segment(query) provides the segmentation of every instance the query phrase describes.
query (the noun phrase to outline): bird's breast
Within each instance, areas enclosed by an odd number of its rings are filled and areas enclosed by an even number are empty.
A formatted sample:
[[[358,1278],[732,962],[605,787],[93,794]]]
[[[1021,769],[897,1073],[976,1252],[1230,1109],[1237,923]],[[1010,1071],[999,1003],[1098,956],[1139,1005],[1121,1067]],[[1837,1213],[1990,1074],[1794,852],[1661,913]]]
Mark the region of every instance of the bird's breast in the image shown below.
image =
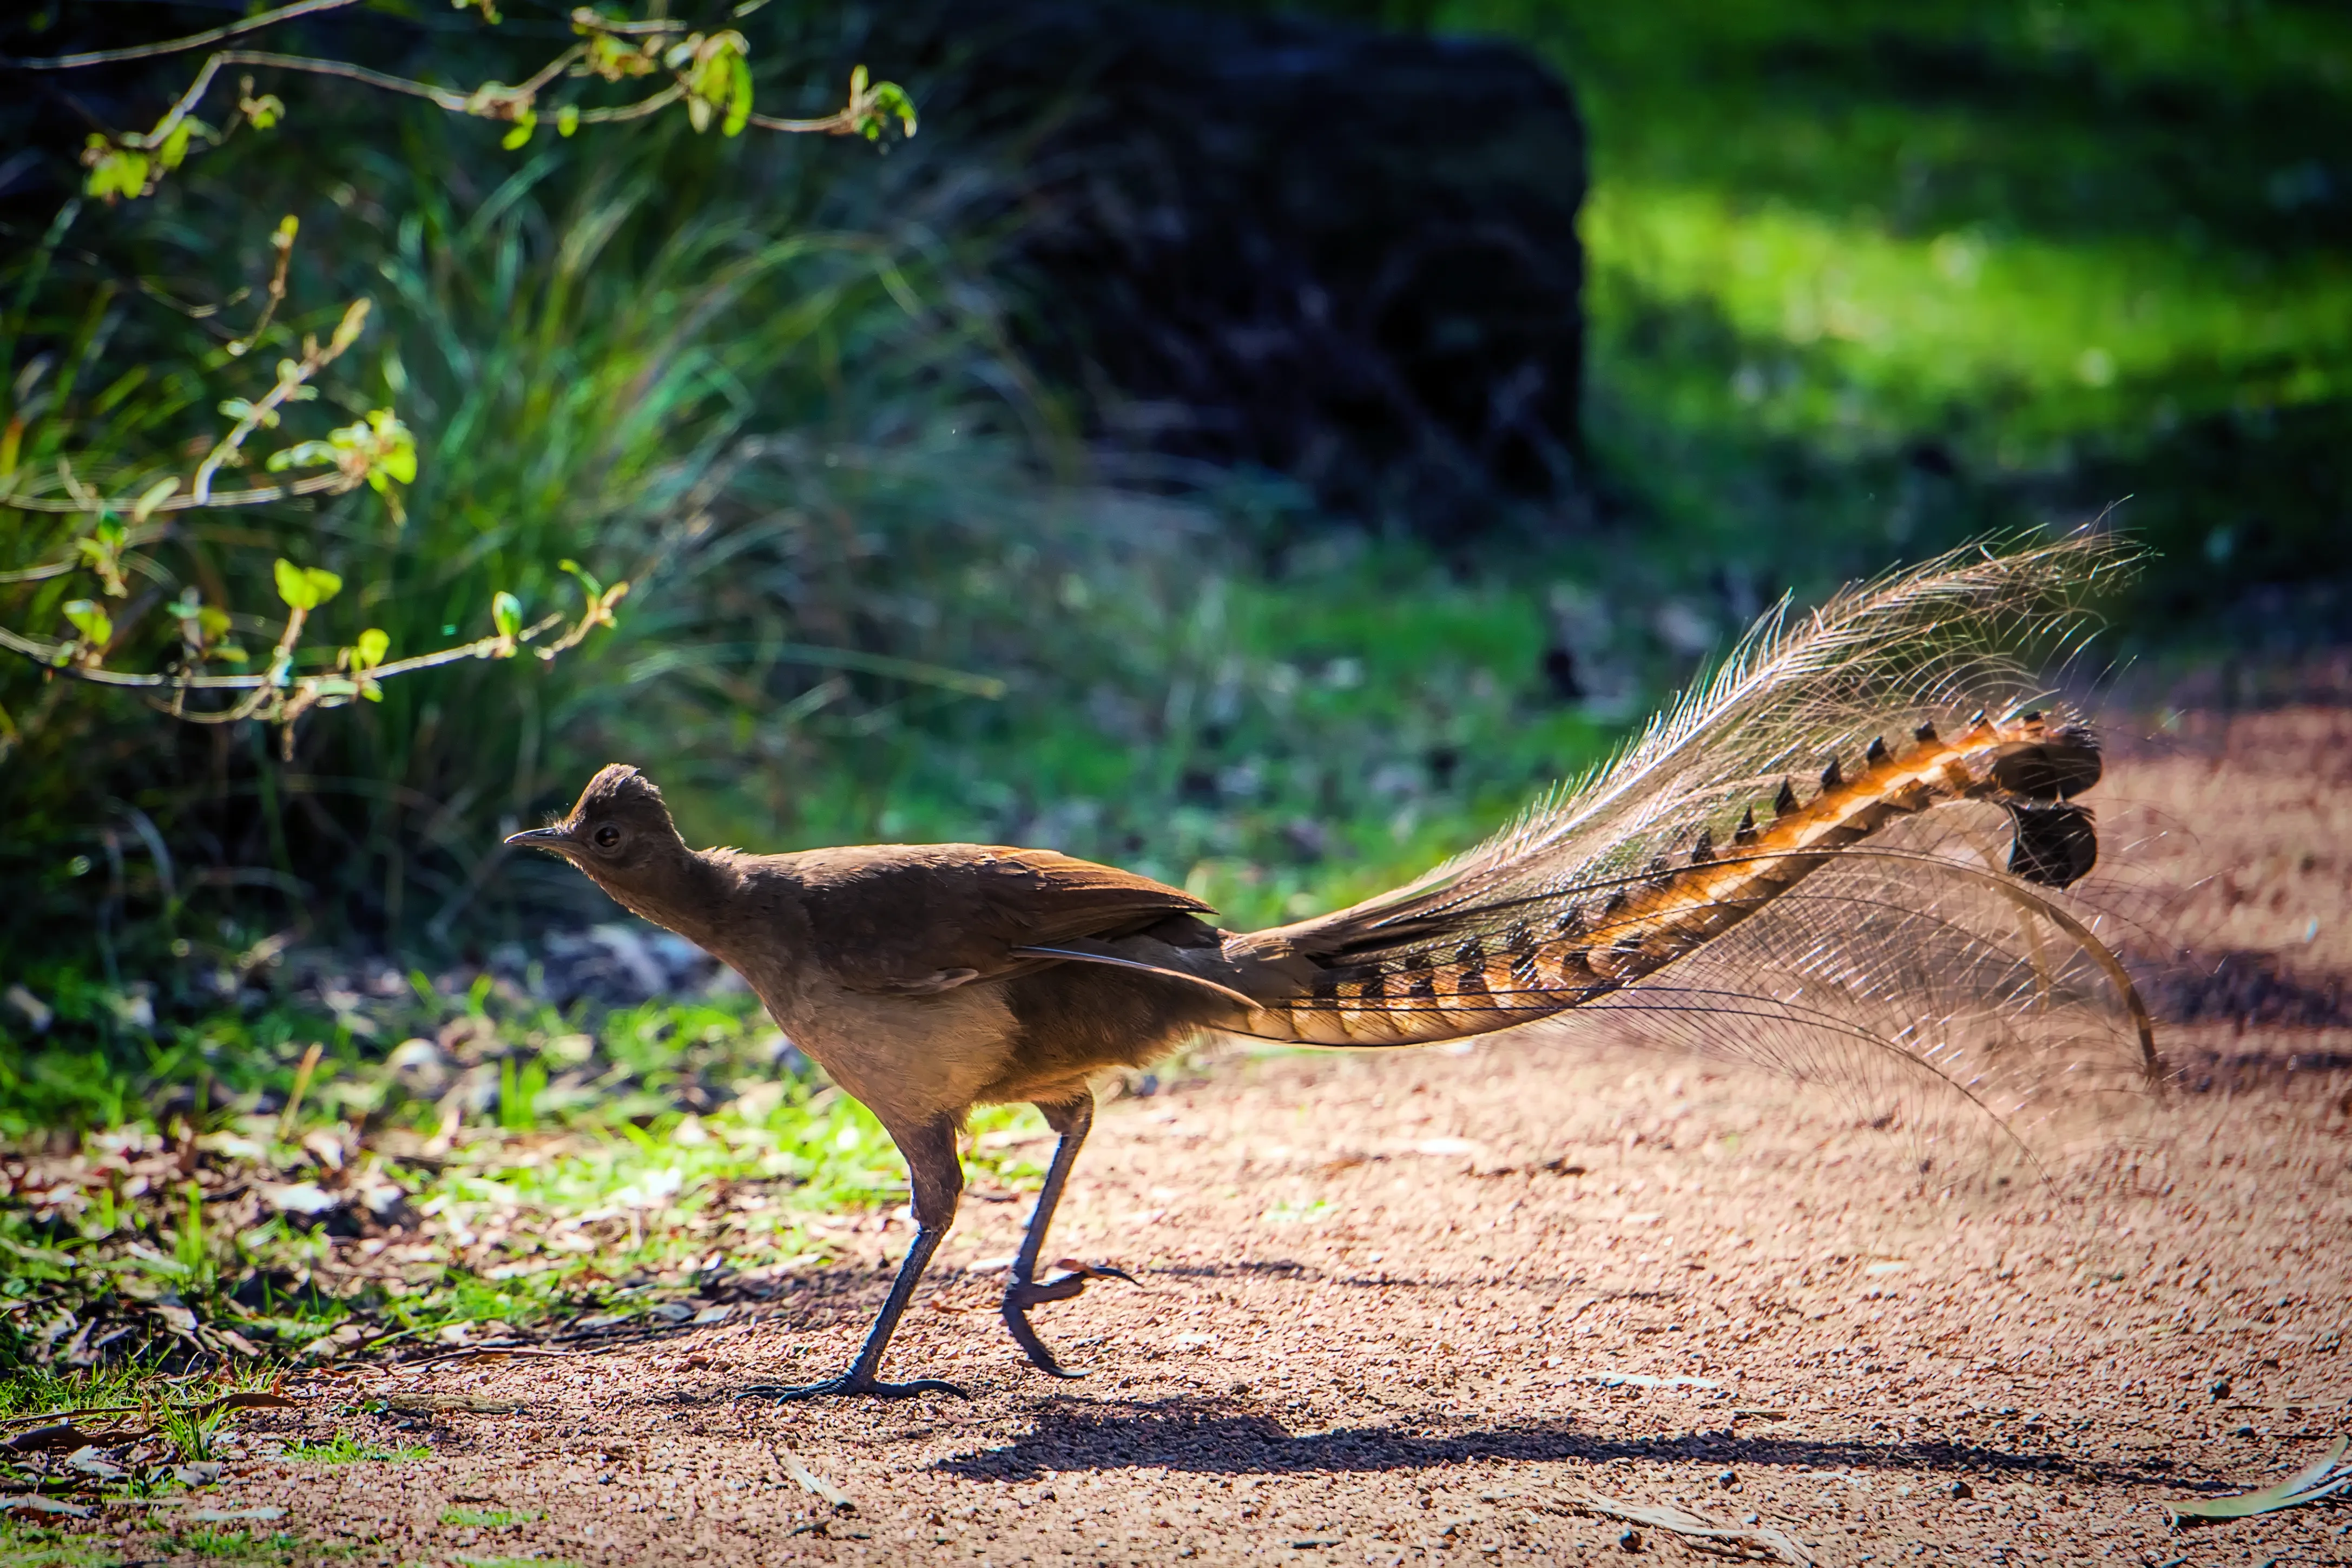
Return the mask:
[[[844,1089],[894,1128],[961,1113],[977,1100],[983,1087],[1000,1078],[1008,1067],[1016,1026],[999,986],[962,985],[928,995],[883,995],[856,992],[821,979],[803,977],[797,984],[771,987],[748,975],[785,1035]]]

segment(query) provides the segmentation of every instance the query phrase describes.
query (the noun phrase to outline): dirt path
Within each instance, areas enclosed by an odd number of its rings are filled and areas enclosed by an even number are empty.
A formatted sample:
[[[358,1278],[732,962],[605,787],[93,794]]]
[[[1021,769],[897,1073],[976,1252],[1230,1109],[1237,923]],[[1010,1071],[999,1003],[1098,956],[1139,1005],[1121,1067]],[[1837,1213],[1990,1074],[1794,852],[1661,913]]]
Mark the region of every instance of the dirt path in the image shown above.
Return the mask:
[[[420,1388],[519,1411],[250,1423],[255,1440],[340,1430],[432,1447],[411,1462],[235,1466],[213,1507],[283,1506],[285,1529],[382,1563],[541,1557],[594,1563],[1401,1563],[1622,1560],[1623,1523],[1591,1512],[1594,1495],[1780,1529],[1821,1562],[2352,1563],[2352,1506],[2336,1503],[2176,1533],[2156,1500],[2267,1484],[2352,1430],[2352,714],[2276,713],[2124,766],[2121,783],[2198,826],[2199,842],[2150,857],[2175,886],[2216,876],[2186,907],[2242,977],[2174,997],[2164,1045],[2189,1079],[2135,1153],[2105,1163],[2071,1221],[2030,1194],[1975,1205],[1917,1192],[1900,1145],[1777,1083],[1583,1042],[1496,1041],[1462,1050],[1229,1061],[1203,1080],[1106,1107],[1056,1236],[1056,1250],[1140,1267],[1148,1289],[1107,1286],[1036,1315],[1047,1340],[1093,1375],[1058,1386],[1026,1370],[988,1308],[996,1279],[968,1266],[1009,1253],[1024,1205],[969,1203],[935,1292],[912,1313],[890,1364],[963,1383],[971,1401],[731,1407],[732,1387],[821,1375],[847,1359],[907,1231],[876,1219],[850,1240],[872,1270],[833,1269],[754,1317],[577,1361],[460,1364],[419,1376]],[[777,1442],[856,1501],[842,1514],[794,1482]],[[1642,1525],[1643,1556],[1695,1562],[1693,1546]]]

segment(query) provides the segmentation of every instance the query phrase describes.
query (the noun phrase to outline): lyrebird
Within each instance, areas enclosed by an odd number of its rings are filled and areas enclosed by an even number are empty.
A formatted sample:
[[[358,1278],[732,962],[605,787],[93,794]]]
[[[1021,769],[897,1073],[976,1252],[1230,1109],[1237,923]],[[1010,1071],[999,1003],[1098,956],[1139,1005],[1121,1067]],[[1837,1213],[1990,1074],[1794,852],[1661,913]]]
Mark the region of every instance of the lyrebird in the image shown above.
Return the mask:
[[[1578,1009],[1610,1007],[1674,1038],[1727,1036],[1748,1056],[1802,1071],[1842,1060],[1953,1089],[1994,1113],[2030,1087],[2037,1043],[2079,1069],[2095,1036],[2126,1075],[2155,1067],[2147,1017],[2115,957],[2054,894],[2091,871],[2099,850],[2093,816],[2076,799],[2101,777],[2100,750],[2087,727],[2040,710],[2021,651],[2070,625],[2082,592],[2125,558],[2109,542],[2081,536],[2003,555],[1971,550],[1845,593],[1800,620],[1767,616],[1714,676],[1591,778],[1544,801],[1485,845],[1398,890],[1330,914],[1250,934],[1218,930],[1201,900],[1147,878],[1045,850],[958,844],[863,847],[767,856],[687,847],[654,784],[631,766],[606,766],[562,820],[508,840],[560,853],[628,909],[700,944],[746,978],[793,1042],[878,1116],[908,1163],[918,1232],[859,1355],[841,1376],[775,1394],[955,1392],[935,1378],[886,1384],[877,1374],[893,1331],[959,1205],[959,1126],[976,1104],[1033,1102],[1060,1138],[1003,1300],[1003,1321],[1038,1369],[1066,1376],[1027,1321],[1031,1307],[1078,1294],[1095,1268],[1036,1278],[1045,1235],[1093,1117],[1092,1077],[1150,1061],[1202,1030],[1309,1045],[1377,1047],[1458,1039]],[[2102,1034],[2047,1024],[2053,993],[2076,970],[2122,1000],[2129,1022]]]

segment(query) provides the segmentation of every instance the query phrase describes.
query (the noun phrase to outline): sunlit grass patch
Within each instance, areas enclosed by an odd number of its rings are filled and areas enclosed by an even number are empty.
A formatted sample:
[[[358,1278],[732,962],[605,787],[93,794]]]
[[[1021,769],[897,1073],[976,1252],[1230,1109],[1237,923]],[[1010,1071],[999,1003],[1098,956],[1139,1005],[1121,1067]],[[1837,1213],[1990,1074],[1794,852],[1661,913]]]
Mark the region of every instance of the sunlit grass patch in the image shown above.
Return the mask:
[[[436,1053],[333,1064],[334,1093],[310,1092],[291,1122],[257,1092],[215,1109],[205,1128],[127,1125],[92,1134],[73,1156],[22,1155],[0,1210],[0,1246],[18,1267],[0,1284],[7,1355],[22,1374],[0,1377],[0,1415],[98,1405],[159,1406],[159,1375],[207,1351],[257,1379],[275,1362],[416,1355],[516,1334],[660,1331],[724,1319],[791,1288],[793,1273],[826,1263],[859,1214],[907,1202],[906,1170],[886,1131],[866,1109],[823,1081],[741,998],[646,1005],[579,1019],[477,985],[452,1001],[427,988],[433,1007],[421,1016],[381,1004],[382,1032],[430,1030]],[[965,1138],[968,1170],[981,1189],[1034,1186],[1046,1152],[1034,1109],[1010,1106],[975,1114]],[[427,1449],[384,1449],[347,1434],[292,1449],[289,1458],[326,1463],[421,1457]],[[171,1435],[187,1459],[207,1457],[214,1421],[184,1421]],[[522,1095],[541,1063],[557,1068],[534,1103]],[[543,1100],[559,1082],[581,1089],[551,1116]],[[66,1370],[95,1357],[105,1370]]]
[[[385,1444],[345,1431],[339,1431],[327,1439],[288,1445],[282,1457],[291,1462],[332,1465],[361,1463],[401,1463],[429,1458],[434,1451],[426,1445]]]
[[[201,1525],[163,1537],[152,1548],[169,1561],[194,1560],[242,1564],[270,1565],[346,1561],[360,1557],[365,1549],[356,1544],[310,1542],[292,1533],[281,1531],[267,1535]]]
[[[537,1521],[543,1516],[539,1512],[528,1510],[483,1509],[455,1506],[443,1510],[438,1521],[445,1526],[481,1529],[505,1529]]]
[[[0,1515],[0,1568],[97,1568],[122,1562],[122,1553],[113,1543],[46,1526],[16,1522]]]
[[[1583,226],[1596,269],[1612,275],[1603,287],[1669,303],[1704,302],[1756,349],[1714,407],[1681,410],[1790,434],[1844,424],[1887,439],[1941,423],[1956,405],[2006,405],[1998,427],[2013,436],[2040,437],[2109,427],[2168,397],[2174,416],[2204,411],[2182,400],[2229,401],[2254,394],[2279,405],[2317,401],[2352,392],[2352,267],[2326,257],[2273,265],[2196,251],[2156,237],[2052,238],[1976,228],[1921,237],[1895,233],[1874,214],[1826,214],[1715,188],[1655,186],[1620,181],[1596,189]],[[1773,351],[1805,351],[1803,361],[1774,357]]]

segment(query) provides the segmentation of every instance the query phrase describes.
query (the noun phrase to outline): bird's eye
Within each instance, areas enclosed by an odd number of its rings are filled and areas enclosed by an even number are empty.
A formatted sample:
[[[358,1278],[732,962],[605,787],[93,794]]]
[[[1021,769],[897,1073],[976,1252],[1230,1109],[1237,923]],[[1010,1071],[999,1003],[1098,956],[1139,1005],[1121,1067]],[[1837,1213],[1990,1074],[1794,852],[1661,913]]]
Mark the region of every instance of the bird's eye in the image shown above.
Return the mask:
[[[592,836],[593,842],[600,848],[611,849],[620,842],[622,836],[621,830],[615,825],[606,824],[596,828]]]

